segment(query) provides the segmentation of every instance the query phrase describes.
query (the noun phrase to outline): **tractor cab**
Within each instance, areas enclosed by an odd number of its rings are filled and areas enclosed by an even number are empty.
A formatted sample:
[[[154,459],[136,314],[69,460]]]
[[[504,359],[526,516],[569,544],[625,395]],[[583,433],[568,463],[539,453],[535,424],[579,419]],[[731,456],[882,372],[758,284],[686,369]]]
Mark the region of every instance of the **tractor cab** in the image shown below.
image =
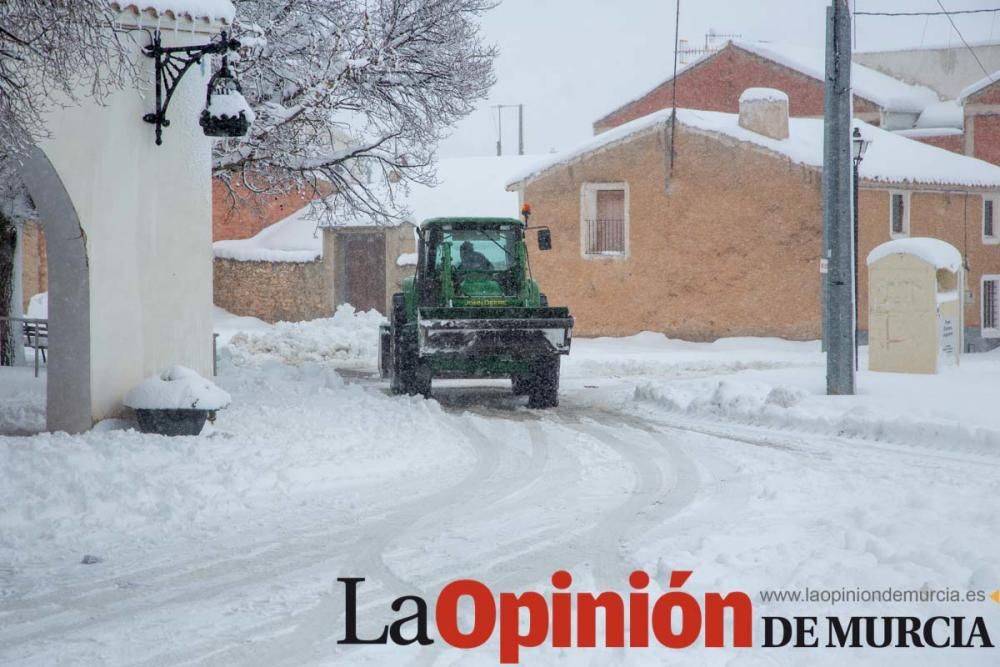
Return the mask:
[[[421,231],[422,240],[418,262],[419,283],[422,287],[419,301],[421,306],[465,307],[526,305],[526,300],[530,300],[526,267],[527,263],[523,223],[513,219],[470,219],[453,221],[441,220],[427,221]]]

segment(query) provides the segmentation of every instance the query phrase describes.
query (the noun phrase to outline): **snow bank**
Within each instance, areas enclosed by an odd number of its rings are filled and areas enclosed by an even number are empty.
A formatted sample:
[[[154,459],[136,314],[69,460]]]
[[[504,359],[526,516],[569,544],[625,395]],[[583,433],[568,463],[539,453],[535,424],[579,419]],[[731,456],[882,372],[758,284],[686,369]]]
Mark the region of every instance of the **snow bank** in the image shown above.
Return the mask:
[[[3,509],[0,547],[0,599],[19,587],[55,586],[90,553],[105,560],[99,567],[115,567],[162,558],[161,548],[171,546],[187,555],[206,540],[224,540],[235,531],[257,532],[263,523],[285,525],[312,507],[330,520],[352,522],[371,504],[356,506],[351,487],[359,480],[398,489],[411,474],[459,476],[472,457],[452,419],[433,401],[385,396],[382,392],[345,384],[334,371],[315,367],[292,368],[272,363],[260,368],[235,368],[223,362],[218,380],[235,400],[201,436],[175,439],[108,427],[77,435],[54,433],[25,438],[0,438],[0,505]]]
[[[175,366],[156,375],[151,376],[128,392],[124,401],[125,406],[135,409],[164,409],[169,410],[186,409],[219,410],[226,408],[231,402],[230,395],[191,369],[181,366]]]
[[[33,433],[46,429],[46,377],[43,373],[38,379],[34,377],[33,367],[23,366],[21,367],[0,367],[0,433]]]
[[[358,312],[350,305],[340,305],[333,317],[298,323],[279,322],[263,333],[240,333],[233,336],[228,344],[234,363],[242,365],[256,365],[268,361],[278,361],[295,366],[313,363],[344,368],[375,368],[377,363],[379,325],[386,320],[378,311]]]
[[[897,254],[904,254],[916,256],[936,268],[956,272],[962,267],[962,255],[955,247],[948,243],[934,238],[915,237],[893,240],[882,244],[874,248],[867,257],[867,264],[870,265],[890,255]]]

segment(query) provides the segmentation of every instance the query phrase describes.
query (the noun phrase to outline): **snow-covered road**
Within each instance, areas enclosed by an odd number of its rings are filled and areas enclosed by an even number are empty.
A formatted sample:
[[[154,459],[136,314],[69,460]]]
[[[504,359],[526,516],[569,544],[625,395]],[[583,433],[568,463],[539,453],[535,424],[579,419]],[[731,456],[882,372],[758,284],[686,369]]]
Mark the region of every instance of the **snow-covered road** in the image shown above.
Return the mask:
[[[479,579],[496,591],[553,591],[548,577],[559,568],[572,572],[574,591],[628,590],[628,572],[642,568],[654,578],[650,593],[664,592],[671,569],[695,570],[686,592],[746,590],[754,599],[755,614],[983,615],[999,630],[1000,604],[766,604],[757,597],[758,590],[811,588],[994,589],[998,587],[1000,459],[997,451],[900,444],[779,430],[664,409],[657,401],[636,401],[639,377],[594,373],[608,359],[587,355],[568,365],[560,408],[532,412],[501,383],[435,386],[436,401],[391,396],[368,372],[268,363],[252,366],[224,365],[220,382],[235,398],[210,434],[170,440],[120,430],[0,441],[3,467],[10,483],[0,494],[5,507],[0,547],[0,664],[167,665],[497,665],[497,637],[473,652],[450,649],[440,641],[428,647],[344,646],[344,586],[337,577],[363,577],[358,606],[360,635],[372,637],[395,618],[391,600],[415,593],[432,603],[444,584],[460,578]],[[829,651],[706,649],[552,649],[523,649],[521,663],[582,665],[941,664],[941,653],[842,649]],[[948,651],[950,665],[996,665],[997,650]],[[672,369],[679,378],[706,373],[701,365]],[[102,559],[93,565],[79,563],[85,553]]]

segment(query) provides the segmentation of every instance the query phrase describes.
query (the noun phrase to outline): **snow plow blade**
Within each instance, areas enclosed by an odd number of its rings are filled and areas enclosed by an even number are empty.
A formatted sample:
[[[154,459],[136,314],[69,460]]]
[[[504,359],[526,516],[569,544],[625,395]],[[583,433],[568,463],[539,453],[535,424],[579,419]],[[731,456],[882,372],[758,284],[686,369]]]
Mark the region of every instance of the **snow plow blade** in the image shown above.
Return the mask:
[[[566,307],[499,307],[495,308],[442,308],[420,309],[418,316],[418,350],[420,356],[451,355],[526,358],[555,354],[569,354],[574,321]]]

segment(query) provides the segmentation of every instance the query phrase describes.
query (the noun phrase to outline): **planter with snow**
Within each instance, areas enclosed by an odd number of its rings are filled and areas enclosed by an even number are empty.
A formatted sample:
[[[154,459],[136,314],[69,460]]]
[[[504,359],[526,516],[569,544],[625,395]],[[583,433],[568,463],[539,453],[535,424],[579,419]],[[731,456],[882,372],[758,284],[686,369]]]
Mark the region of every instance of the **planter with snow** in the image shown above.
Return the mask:
[[[230,395],[191,369],[177,366],[150,377],[132,389],[126,396],[124,403],[135,411],[141,432],[172,436],[185,435],[198,435],[209,418],[213,418],[216,411],[227,407],[231,401]]]

